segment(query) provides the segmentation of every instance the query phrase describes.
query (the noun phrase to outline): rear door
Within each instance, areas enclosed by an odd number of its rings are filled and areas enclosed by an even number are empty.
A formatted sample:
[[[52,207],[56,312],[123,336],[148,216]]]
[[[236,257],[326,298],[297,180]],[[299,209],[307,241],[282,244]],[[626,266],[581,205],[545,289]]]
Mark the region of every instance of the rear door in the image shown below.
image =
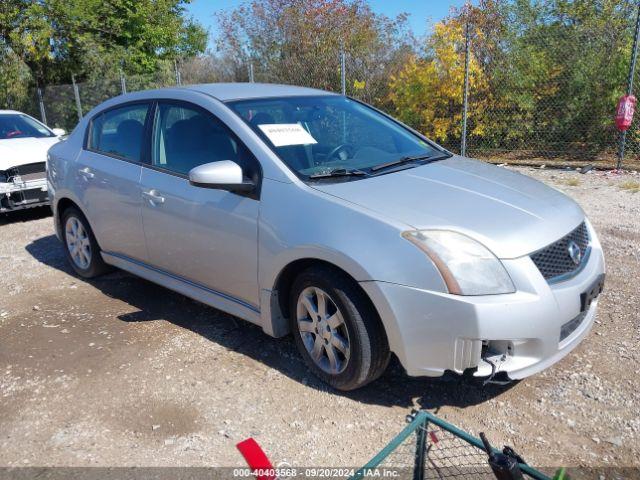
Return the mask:
[[[142,169],[141,181],[143,202],[142,215],[150,263],[155,267],[256,310],[258,306],[257,259],[257,240],[259,200],[255,197],[209,188],[196,187],[189,183],[188,172],[194,167],[214,161],[231,160],[239,164],[247,177],[258,178],[259,164],[242,142],[218,119],[210,112],[190,103],[173,101],[159,101],[155,109],[153,130],[151,141],[151,162]]]
[[[92,119],[85,145],[76,163],[75,179],[76,189],[90,224],[103,251],[143,261],[147,259],[146,247],[141,218],[141,195],[140,185],[141,165],[148,153],[144,140],[151,108],[150,102],[135,102],[114,107],[99,114]]]

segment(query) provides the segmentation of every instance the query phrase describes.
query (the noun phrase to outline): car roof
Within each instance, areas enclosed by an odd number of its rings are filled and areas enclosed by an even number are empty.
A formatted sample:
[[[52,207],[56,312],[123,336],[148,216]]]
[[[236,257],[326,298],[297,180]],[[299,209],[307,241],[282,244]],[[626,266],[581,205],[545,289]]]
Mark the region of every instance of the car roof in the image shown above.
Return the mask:
[[[211,83],[209,84],[200,84],[185,86],[183,88],[197,91],[211,96],[221,101],[241,100],[259,98],[291,96],[328,95],[335,95],[334,93],[312,88],[294,86],[278,84],[250,83]]]
[[[1,110],[0,108],[0,114],[23,114],[23,113],[18,111],[12,110]]]
[[[245,100],[263,98],[276,98],[302,96],[337,96],[337,94],[322,90],[310,88],[276,84],[248,83],[211,83],[209,84],[198,84],[175,87],[136,91],[116,96],[94,107],[85,117],[91,118],[99,112],[132,101],[144,100],[145,101],[160,98],[169,91],[176,92],[192,91],[204,94],[223,102],[237,100]]]

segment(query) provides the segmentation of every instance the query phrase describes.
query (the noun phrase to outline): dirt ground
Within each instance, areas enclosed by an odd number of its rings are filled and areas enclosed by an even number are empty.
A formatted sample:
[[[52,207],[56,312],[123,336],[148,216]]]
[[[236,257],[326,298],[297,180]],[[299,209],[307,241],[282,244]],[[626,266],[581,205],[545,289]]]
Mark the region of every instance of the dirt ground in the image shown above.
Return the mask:
[[[330,390],[307,373],[290,339],[271,339],[256,327],[120,271],[89,282],[73,276],[53,231],[52,219],[46,210],[22,212],[0,220],[0,443],[0,466],[234,466],[243,464],[234,444],[253,435],[273,459],[303,466],[357,466],[363,464],[404,426],[405,416],[415,407],[428,409],[474,434],[484,430],[496,444],[510,444],[532,464],[540,466],[640,466],[640,359],[638,347],[640,336],[640,185],[638,176],[519,168],[572,196],[582,205],[599,233],[606,255],[608,279],[592,334],[571,354],[546,372],[509,386],[486,386],[460,379],[417,379],[407,377],[395,363],[379,381],[349,395]]]

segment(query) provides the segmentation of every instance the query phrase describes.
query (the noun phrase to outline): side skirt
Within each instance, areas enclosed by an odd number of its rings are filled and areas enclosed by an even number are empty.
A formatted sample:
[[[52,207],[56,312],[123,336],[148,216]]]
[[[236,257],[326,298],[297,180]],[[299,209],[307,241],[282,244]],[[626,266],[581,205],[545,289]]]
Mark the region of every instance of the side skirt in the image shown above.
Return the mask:
[[[260,311],[257,307],[224,293],[213,290],[201,285],[143,263],[118,254],[102,252],[101,254],[105,263],[109,264],[193,299],[200,302],[260,326],[262,326]]]

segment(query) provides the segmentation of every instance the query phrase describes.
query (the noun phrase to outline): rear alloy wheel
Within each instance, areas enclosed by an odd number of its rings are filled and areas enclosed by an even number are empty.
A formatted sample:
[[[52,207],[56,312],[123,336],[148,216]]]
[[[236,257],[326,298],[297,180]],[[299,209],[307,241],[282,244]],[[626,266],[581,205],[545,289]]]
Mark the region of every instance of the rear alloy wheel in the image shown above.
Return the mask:
[[[79,275],[85,278],[91,278],[106,272],[109,268],[102,259],[99,247],[91,229],[84,215],[76,207],[69,207],[62,213],[63,239],[65,246],[65,252],[68,260],[75,272]]]
[[[89,236],[79,219],[74,216],[70,216],[67,220],[65,227],[65,238],[67,247],[73,263],[80,269],[86,270],[90,266],[92,254]]]
[[[390,354],[385,333],[377,313],[364,293],[356,282],[339,270],[324,265],[309,268],[300,274],[293,283],[290,298],[290,323],[296,344],[305,362],[315,375],[335,388],[342,390],[351,390],[361,387],[379,377],[387,367],[390,358]]]

